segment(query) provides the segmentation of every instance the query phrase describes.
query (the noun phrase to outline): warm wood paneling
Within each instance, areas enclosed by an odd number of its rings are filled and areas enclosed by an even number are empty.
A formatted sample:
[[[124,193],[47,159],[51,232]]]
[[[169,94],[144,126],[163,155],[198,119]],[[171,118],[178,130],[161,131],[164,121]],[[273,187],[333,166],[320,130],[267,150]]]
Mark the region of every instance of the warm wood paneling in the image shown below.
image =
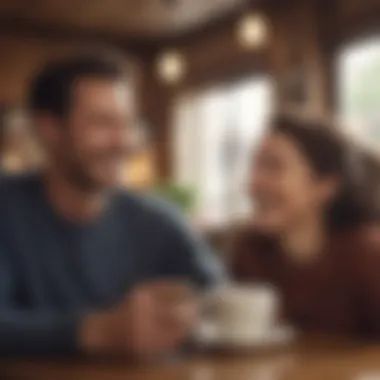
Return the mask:
[[[303,111],[325,116],[331,113],[330,94],[331,88],[328,80],[330,77],[331,53],[328,42],[333,36],[329,35],[330,27],[334,22],[329,15],[333,10],[331,2],[318,0],[294,0],[290,6],[278,8],[273,12],[274,38],[271,47],[271,65],[270,69],[276,86],[275,92],[277,96],[277,109],[288,109],[294,107],[299,108]]]
[[[380,1],[376,0],[337,0],[339,12],[338,24],[341,38],[343,42],[350,41],[348,40],[359,38],[367,34],[376,33],[380,33]]]
[[[61,39],[60,40],[15,36],[0,36],[0,50],[2,54],[0,61],[0,103],[14,103],[18,104],[24,101],[28,84],[31,77],[39,69],[48,61],[57,58],[80,51],[85,47],[88,48],[96,47],[99,45],[91,41],[84,42],[77,38],[77,41]],[[129,58],[133,58],[133,64],[140,68],[139,73],[144,71],[142,63],[139,57],[133,54],[128,54]],[[112,45],[103,45],[108,46],[112,47]],[[128,53],[125,49],[126,55]]]
[[[0,50],[2,54],[0,62],[0,103],[20,103],[24,100],[26,88],[30,77],[46,60],[65,54],[77,48],[76,44],[70,43],[66,44],[61,41],[59,44],[39,39],[25,38],[19,38],[7,36],[5,37],[0,37]]]

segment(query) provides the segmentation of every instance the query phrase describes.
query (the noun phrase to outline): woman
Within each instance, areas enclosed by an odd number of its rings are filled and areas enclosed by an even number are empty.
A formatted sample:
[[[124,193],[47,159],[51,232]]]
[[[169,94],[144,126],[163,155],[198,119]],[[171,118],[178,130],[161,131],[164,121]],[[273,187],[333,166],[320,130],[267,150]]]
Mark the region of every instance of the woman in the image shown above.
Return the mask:
[[[258,151],[251,174],[250,190],[255,212],[251,225],[239,234],[233,245],[232,268],[237,281],[269,283],[277,287],[282,299],[284,319],[299,329],[311,332],[380,335],[380,244],[374,221],[376,217],[375,208],[369,204],[369,194],[361,194],[363,189],[355,186],[355,177],[363,182],[357,167],[352,167],[356,162],[349,154],[345,141],[333,132],[333,128],[317,123],[289,117],[281,117],[274,120]]]

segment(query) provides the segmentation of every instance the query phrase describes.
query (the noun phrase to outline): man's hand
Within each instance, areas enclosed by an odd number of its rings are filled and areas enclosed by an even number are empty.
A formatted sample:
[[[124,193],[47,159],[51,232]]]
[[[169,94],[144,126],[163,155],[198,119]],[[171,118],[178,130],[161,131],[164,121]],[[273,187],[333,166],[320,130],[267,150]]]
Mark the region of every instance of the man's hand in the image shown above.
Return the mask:
[[[151,355],[168,352],[180,346],[189,336],[197,320],[198,313],[195,291],[189,286],[179,282],[158,281],[141,286],[131,293],[125,301],[114,309],[100,314],[86,317],[83,322],[79,334],[79,344],[86,352],[110,352],[127,353],[139,355]]]

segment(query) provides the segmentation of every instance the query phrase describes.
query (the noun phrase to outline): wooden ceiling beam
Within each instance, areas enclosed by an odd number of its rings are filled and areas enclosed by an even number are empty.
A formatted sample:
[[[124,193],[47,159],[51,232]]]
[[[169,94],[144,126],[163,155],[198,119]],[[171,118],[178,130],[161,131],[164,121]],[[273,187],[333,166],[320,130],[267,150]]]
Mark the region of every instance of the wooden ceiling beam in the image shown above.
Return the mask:
[[[40,38],[56,41],[79,40],[85,42],[92,41],[120,46],[138,54],[151,54],[156,51],[172,45],[178,46],[195,41],[200,38],[205,34],[226,26],[230,24],[242,14],[253,7],[259,7],[262,3],[267,4],[276,3],[284,0],[251,0],[246,5],[238,7],[234,10],[215,19],[208,23],[198,25],[190,30],[185,30],[182,32],[171,35],[143,36],[145,35],[131,34],[121,35],[113,32],[79,27],[70,27],[62,26],[29,20],[21,17],[15,12],[8,12],[0,13],[0,33],[3,35],[11,35]]]
[[[52,41],[59,43],[60,41],[65,42],[71,41],[76,42],[103,44],[117,46],[121,48],[125,48],[132,53],[143,54],[149,53],[154,48],[154,42],[134,37],[128,36],[124,37],[105,32],[93,31],[83,28],[71,28],[48,25],[31,21],[8,17],[3,17],[0,14],[0,33],[3,37],[4,35],[31,38],[37,38]]]

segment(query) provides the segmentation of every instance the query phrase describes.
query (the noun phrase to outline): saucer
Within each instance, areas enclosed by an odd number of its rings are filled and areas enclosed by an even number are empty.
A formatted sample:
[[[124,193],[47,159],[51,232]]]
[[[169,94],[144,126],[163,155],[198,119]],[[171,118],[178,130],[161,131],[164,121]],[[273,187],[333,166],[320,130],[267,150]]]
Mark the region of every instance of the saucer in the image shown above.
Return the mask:
[[[220,347],[226,347],[238,349],[239,348],[260,348],[285,345],[290,343],[296,338],[295,330],[288,326],[276,326],[267,331],[258,333],[253,336],[246,335],[238,337],[228,337],[228,338],[215,334],[210,334],[198,335],[198,342],[205,346]]]

